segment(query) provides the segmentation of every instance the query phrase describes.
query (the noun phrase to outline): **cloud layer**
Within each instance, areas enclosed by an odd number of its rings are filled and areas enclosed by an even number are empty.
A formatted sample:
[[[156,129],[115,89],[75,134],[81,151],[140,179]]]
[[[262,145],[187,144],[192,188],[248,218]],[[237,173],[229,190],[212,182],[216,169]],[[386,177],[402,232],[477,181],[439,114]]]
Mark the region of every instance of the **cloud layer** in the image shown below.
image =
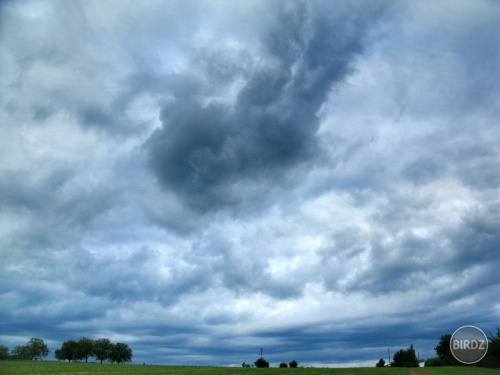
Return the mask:
[[[100,2],[29,1],[3,3],[0,7],[1,98],[0,112],[0,342],[12,348],[34,337],[42,337],[53,351],[66,339],[106,337],[128,343],[134,351],[134,362],[229,365],[255,361],[263,346],[265,357],[273,364],[294,359],[305,365],[372,365],[388,352],[414,344],[422,359],[431,356],[438,337],[468,323],[493,332],[499,321],[498,274],[500,234],[498,96],[498,4],[490,1],[457,4],[450,2],[409,4],[379,1],[363,5],[351,2],[256,1],[245,5],[232,2],[149,2],[139,7],[132,2]]]

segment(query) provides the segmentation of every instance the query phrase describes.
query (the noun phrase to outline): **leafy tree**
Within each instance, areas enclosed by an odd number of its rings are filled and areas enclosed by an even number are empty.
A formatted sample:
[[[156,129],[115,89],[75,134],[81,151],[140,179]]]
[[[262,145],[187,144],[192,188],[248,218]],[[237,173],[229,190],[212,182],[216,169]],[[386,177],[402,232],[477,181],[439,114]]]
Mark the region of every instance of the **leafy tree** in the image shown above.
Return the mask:
[[[26,359],[34,360],[41,359],[45,358],[48,354],[49,350],[47,346],[42,339],[36,338],[31,338],[29,342],[27,343],[26,347],[28,358]]]
[[[298,362],[294,360],[293,361],[289,363],[290,368],[297,368],[298,366]]]
[[[384,367],[385,365],[385,360],[383,358],[379,358],[381,359],[376,363],[376,367]]]
[[[88,358],[92,356],[93,356],[93,352],[94,340],[88,338],[82,337],[78,342],[78,357],[81,359],[85,359],[85,362],[88,362]]]
[[[262,358],[257,359],[254,363],[256,367],[261,368],[269,368],[269,362],[267,362],[264,358],[260,357]]]
[[[243,362],[242,365],[243,368],[247,368],[251,367],[250,364],[245,364],[247,363]]]
[[[419,365],[413,345],[412,344],[408,350],[404,350],[402,349],[394,354],[392,366],[397,367],[419,367]]]
[[[68,340],[62,343],[61,349],[57,349],[55,352],[55,358],[59,360],[68,360],[69,363],[73,360],[78,360],[83,358],[81,356],[80,358],[79,347],[79,343],[73,340]]]
[[[438,343],[434,348],[436,354],[440,360],[442,366],[449,366],[460,365],[461,363],[455,359],[452,353],[450,348],[451,334],[445,334],[440,337],[440,341]]]
[[[30,359],[27,346],[23,345],[19,345],[15,347],[14,348],[11,354],[14,359],[19,359],[26,360]]]
[[[9,357],[9,352],[8,347],[4,346],[5,345],[0,345],[0,359],[8,359]]]
[[[105,338],[103,338],[94,341],[93,350],[93,356],[102,363],[105,360],[111,359],[110,358],[113,346],[109,339]]]
[[[281,364],[280,362],[279,368],[288,368],[288,364],[283,362]]]
[[[112,344],[111,352],[109,358],[112,362],[117,362],[118,364],[126,362],[131,362],[132,358],[132,349],[130,349],[128,345],[123,343],[119,343],[115,344]]]
[[[500,367],[500,330],[497,326],[497,332],[494,336],[491,332],[488,337],[488,351],[485,360],[485,366],[497,368]]]

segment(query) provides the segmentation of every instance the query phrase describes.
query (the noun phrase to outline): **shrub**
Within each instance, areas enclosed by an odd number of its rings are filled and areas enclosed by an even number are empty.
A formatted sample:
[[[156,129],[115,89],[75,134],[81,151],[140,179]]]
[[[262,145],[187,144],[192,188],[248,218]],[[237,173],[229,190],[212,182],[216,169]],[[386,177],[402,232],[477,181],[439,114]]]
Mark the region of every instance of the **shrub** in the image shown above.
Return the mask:
[[[425,367],[439,366],[443,366],[443,362],[441,358],[437,357],[433,357],[431,358],[427,358],[429,359],[425,360]]]
[[[288,368],[288,364],[283,362],[281,363],[280,363],[279,367],[282,368]]]
[[[384,367],[385,365],[385,360],[383,358],[379,358],[381,359],[376,363],[376,367]]]
[[[262,358],[257,359],[254,363],[256,367],[261,368],[269,368],[269,362],[267,362],[264,358],[260,357]]]

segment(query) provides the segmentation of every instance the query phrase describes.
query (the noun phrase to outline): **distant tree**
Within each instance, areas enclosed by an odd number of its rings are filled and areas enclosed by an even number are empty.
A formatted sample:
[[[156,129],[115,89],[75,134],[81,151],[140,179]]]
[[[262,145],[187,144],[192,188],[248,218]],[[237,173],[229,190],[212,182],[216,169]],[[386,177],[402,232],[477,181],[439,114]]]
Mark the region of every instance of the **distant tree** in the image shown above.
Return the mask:
[[[29,360],[30,358],[27,346],[25,345],[19,345],[15,347],[14,348],[11,353],[11,357],[14,359],[16,359]]]
[[[26,348],[28,356],[30,360],[36,360],[45,358],[49,353],[49,350],[47,346],[42,339],[38,338],[31,338],[29,342],[27,343]]]
[[[8,347],[4,346],[5,345],[0,345],[0,358],[1,360],[8,359],[9,357],[9,351]]]
[[[384,367],[385,365],[385,360],[383,358],[379,358],[381,359],[376,363],[376,367]]]
[[[289,363],[290,368],[297,368],[298,366],[298,362],[294,360]]]
[[[88,338],[82,337],[78,342],[78,357],[81,359],[85,359],[85,362],[88,362],[88,358],[92,356],[93,356],[93,352],[94,340]]]
[[[248,368],[252,366],[249,364],[245,364],[247,363],[243,362],[242,365],[243,368]]]
[[[446,335],[441,335],[440,339],[438,343],[434,348],[437,356],[441,362],[439,365],[443,366],[447,366],[460,365],[461,363],[455,359],[452,353],[450,348],[451,334],[444,334]]]
[[[497,332],[494,336],[491,332],[488,337],[488,351],[484,361],[484,365],[489,367],[498,368],[500,367],[500,330],[497,326]]]
[[[257,359],[254,363],[256,367],[261,368],[269,368],[269,362],[267,362],[264,358],[260,357],[262,358]]]
[[[394,354],[392,366],[397,367],[419,367],[419,365],[413,345],[412,344],[408,350],[404,350],[402,349]]]
[[[68,340],[64,342],[63,343],[60,349],[55,350],[55,358],[59,360],[68,360],[69,363],[73,360],[79,360],[83,358],[80,355],[78,342],[77,342],[73,340]]]
[[[117,344],[112,344],[111,351],[109,358],[111,362],[115,362],[119,364],[122,363],[127,362],[131,362],[132,358],[132,349],[130,349],[128,345],[123,343],[115,343]]]
[[[102,338],[94,341],[93,350],[93,356],[102,363],[104,361],[110,359],[112,348],[112,344],[109,339],[106,338]]]
[[[279,368],[288,368],[288,364],[283,362],[281,364],[280,362]]]

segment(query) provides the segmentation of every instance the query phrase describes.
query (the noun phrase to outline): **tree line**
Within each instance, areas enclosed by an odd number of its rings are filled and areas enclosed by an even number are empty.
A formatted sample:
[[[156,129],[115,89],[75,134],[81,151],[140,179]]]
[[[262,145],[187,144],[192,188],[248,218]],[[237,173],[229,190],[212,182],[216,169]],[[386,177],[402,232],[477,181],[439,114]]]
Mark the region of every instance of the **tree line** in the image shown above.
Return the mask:
[[[54,354],[56,359],[69,362],[74,361],[83,361],[88,362],[90,356],[101,362],[106,361],[113,363],[120,363],[131,362],[133,351],[127,344],[121,343],[112,343],[108,338],[94,339],[84,337],[78,341],[72,340],[68,340],[62,343],[61,348],[55,350]],[[22,345],[16,346],[10,354],[8,347],[0,344],[0,359],[40,360],[46,357],[50,352],[48,347],[41,338],[31,338],[26,345]]]
[[[450,348],[451,334],[446,334],[441,336],[438,344],[434,347],[437,357],[429,358],[425,361],[425,366],[462,366],[466,365],[457,360],[453,355]],[[475,364],[475,366],[495,368],[500,368],[500,330],[497,326],[497,333],[495,334],[490,333],[488,337],[488,350],[485,357]],[[402,349],[395,353],[392,362],[390,362],[389,366],[394,367],[419,367],[419,362],[412,344],[409,349],[405,350]],[[380,357],[380,360],[376,363],[376,367],[384,367],[386,363],[384,359]]]
[[[450,348],[451,334],[445,334],[440,337],[438,344],[434,347],[437,357],[430,358],[425,361],[425,366],[460,366],[465,365],[454,358]],[[488,349],[485,357],[475,364],[475,366],[495,368],[500,368],[500,330],[497,326],[497,330],[496,334],[489,333],[488,338]]]
[[[419,367],[419,362],[414,348],[412,344],[407,350],[401,349],[393,354],[393,360],[390,364],[391,367]],[[379,358],[381,359],[376,363],[376,367],[384,367],[386,362],[383,358]]]

